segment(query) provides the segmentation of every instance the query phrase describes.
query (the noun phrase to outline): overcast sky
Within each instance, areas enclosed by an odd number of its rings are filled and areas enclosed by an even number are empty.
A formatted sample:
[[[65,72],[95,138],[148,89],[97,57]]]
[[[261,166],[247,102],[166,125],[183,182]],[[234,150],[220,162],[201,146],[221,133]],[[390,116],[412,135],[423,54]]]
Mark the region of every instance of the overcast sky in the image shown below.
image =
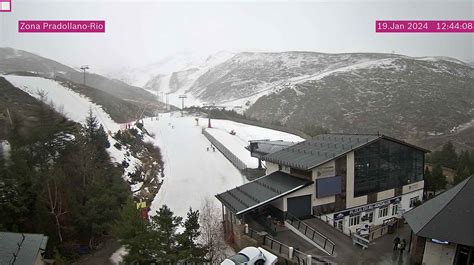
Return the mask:
[[[152,63],[165,56],[185,51],[195,51],[201,53],[210,53],[223,50],[230,51],[277,51],[300,50],[336,53],[345,52],[392,52],[414,56],[449,56],[464,60],[474,60],[474,33],[411,33],[407,34],[375,33],[375,19],[457,19],[474,20],[474,0],[454,1],[445,0],[441,1],[418,0],[408,1],[390,0],[372,1],[349,1],[263,2],[259,1],[231,2],[227,1],[213,2],[183,2],[97,1],[53,1],[33,0],[27,1],[13,0],[13,13],[0,13],[0,46],[22,49],[51,58],[72,66],[88,64],[93,68],[104,70],[129,66],[133,67]],[[63,33],[18,33],[17,21],[28,19],[91,19],[106,20],[106,33],[85,34]]]

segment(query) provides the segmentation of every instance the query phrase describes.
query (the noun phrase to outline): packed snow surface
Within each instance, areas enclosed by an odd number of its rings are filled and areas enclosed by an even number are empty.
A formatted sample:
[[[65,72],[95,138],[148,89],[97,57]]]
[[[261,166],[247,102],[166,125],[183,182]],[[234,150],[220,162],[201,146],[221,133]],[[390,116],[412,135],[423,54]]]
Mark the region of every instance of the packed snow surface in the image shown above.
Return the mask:
[[[224,145],[235,155],[250,168],[258,168],[258,159],[250,156],[250,152],[246,148],[249,144],[249,140],[282,140],[296,143],[305,140],[298,136],[283,132],[265,128],[239,123],[234,122],[227,120],[212,120],[212,128],[206,129],[211,135]],[[230,134],[231,131],[235,131],[235,135]]]
[[[195,117],[182,117],[178,112],[160,115],[159,119],[153,118],[144,120],[144,127],[155,136],[152,140],[161,150],[164,161],[164,170],[165,176],[163,185],[151,206],[153,213],[165,203],[176,214],[184,217],[191,206],[194,209],[200,209],[207,198],[216,204],[215,195],[236,187],[246,182],[246,178],[218,151],[206,150],[211,144],[202,133],[202,129],[207,127],[207,119],[199,117],[199,126],[196,122]],[[249,140],[265,139],[295,141],[302,141],[300,137],[282,132],[225,120],[212,120],[213,129],[206,129],[242,160],[256,167],[259,161],[251,157],[249,151],[245,149]],[[235,130],[237,134],[233,135],[228,134],[230,130]]]
[[[44,101],[68,118],[79,123],[84,123],[90,108],[94,115],[103,126],[106,131],[115,132],[120,129],[121,126],[112,120],[109,114],[104,111],[101,106],[94,103],[88,98],[62,85],[58,82],[53,80],[40,77],[7,75],[1,75],[16,87],[22,90],[35,98],[40,99],[42,94],[45,96]],[[136,158],[132,156],[127,156],[125,150],[119,150],[114,147],[116,140],[109,135],[109,142],[112,144],[108,151],[113,161],[119,163],[125,160],[131,165],[125,171],[124,176],[126,177],[128,172],[133,172],[140,161]],[[132,191],[138,188],[142,183],[132,186]]]
[[[177,113],[159,115],[159,120],[153,119],[144,119],[144,126],[148,132],[155,134],[154,142],[161,150],[164,161],[164,172],[165,176],[163,185],[151,205],[152,214],[165,203],[177,215],[185,217],[190,207],[194,209],[200,209],[207,198],[216,204],[215,195],[245,183],[245,177],[219,152],[206,151],[210,144],[202,133],[202,127],[197,125],[194,117],[182,117]]]
[[[90,109],[97,118],[103,125],[106,130],[115,131],[119,129],[119,125],[113,121],[107,113],[98,105],[90,101],[90,99],[68,88],[53,80],[40,77],[7,75],[1,75],[16,87],[36,98],[40,100],[41,94],[45,95],[46,103],[53,106],[58,111],[65,115],[67,118],[80,123],[84,123]]]

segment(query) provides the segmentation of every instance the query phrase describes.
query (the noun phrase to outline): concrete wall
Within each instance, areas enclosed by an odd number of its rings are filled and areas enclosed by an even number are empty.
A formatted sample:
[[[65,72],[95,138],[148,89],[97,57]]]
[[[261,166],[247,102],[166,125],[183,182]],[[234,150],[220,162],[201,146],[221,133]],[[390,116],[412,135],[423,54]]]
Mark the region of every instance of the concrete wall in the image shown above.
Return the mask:
[[[312,179],[313,181],[318,178],[321,178],[331,176],[335,176],[335,159],[317,167],[312,170]]]
[[[285,205],[286,201],[286,200],[281,198],[276,200],[272,202],[271,201],[271,205],[280,210],[284,212],[286,211]]]
[[[451,243],[447,245],[433,243],[430,238],[426,240],[422,264],[431,265],[438,265],[453,264],[456,251],[456,244]]]
[[[414,191],[410,193],[404,194],[403,194],[401,199],[400,206],[402,210],[402,212],[405,212],[413,208],[414,207],[410,207],[410,199],[416,197],[421,201],[423,197],[423,191],[422,189],[420,190]]]
[[[389,189],[391,190],[382,191],[377,193],[377,201],[383,200],[394,197],[395,195],[395,189]]]
[[[420,181],[405,185],[402,188],[402,192],[403,194],[410,193],[414,191],[416,191],[424,188],[424,180],[423,180],[421,181]]]
[[[268,175],[279,170],[279,168],[278,164],[273,163],[265,161],[266,171],[266,175]]]

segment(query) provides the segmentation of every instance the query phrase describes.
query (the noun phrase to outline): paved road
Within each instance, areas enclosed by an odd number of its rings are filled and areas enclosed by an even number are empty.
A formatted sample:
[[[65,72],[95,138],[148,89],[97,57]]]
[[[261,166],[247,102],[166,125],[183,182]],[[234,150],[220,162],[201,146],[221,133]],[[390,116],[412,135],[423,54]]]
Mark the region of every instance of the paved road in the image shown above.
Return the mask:
[[[300,237],[289,229],[282,229],[275,238],[279,241],[295,248],[307,254],[310,254],[322,258],[335,264],[362,265],[370,264],[391,265],[409,265],[409,254],[407,250],[401,257],[398,251],[393,251],[393,239],[395,235],[386,235],[373,241],[369,248],[365,250],[358,246],[353,246],[351,239],[347,236],[317,218],[303,221],[321,233],[325,235],[336,244],[335,254],[332,258],[316,247]],[[405,227],[398,229],[396,233],[399,237],[404,238],[409,242],[410,229],[406,224]]]

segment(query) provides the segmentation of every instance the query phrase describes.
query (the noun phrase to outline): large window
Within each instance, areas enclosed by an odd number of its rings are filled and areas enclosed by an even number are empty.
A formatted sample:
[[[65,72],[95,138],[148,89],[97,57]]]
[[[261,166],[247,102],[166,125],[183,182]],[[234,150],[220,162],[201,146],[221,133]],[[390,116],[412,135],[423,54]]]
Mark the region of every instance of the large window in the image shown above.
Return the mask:
[[[419,200],[419,198],[417,195],[416,197],[410,198],[409,207],[411,208],[415,207]]]
[[[398,213],[398,209],[399,205],[398,204],[394,204],[392,207],[392,215],[396,215]]]
[[[361,196],[402,186],[411,183],[419,181],[423,179],[423,172],[424,154],[422,151],[394,142],[383,139],[355,151],[355,171],[354,190],[355,196]]]
[[[379,208],[379,218],[386,217],[388,214],[388,206],[383,207]]]
[[[349,226],[351,226],[358,225],[360,222],[360,215],[356,215],[358,216],[351,216],[349,220]]]

